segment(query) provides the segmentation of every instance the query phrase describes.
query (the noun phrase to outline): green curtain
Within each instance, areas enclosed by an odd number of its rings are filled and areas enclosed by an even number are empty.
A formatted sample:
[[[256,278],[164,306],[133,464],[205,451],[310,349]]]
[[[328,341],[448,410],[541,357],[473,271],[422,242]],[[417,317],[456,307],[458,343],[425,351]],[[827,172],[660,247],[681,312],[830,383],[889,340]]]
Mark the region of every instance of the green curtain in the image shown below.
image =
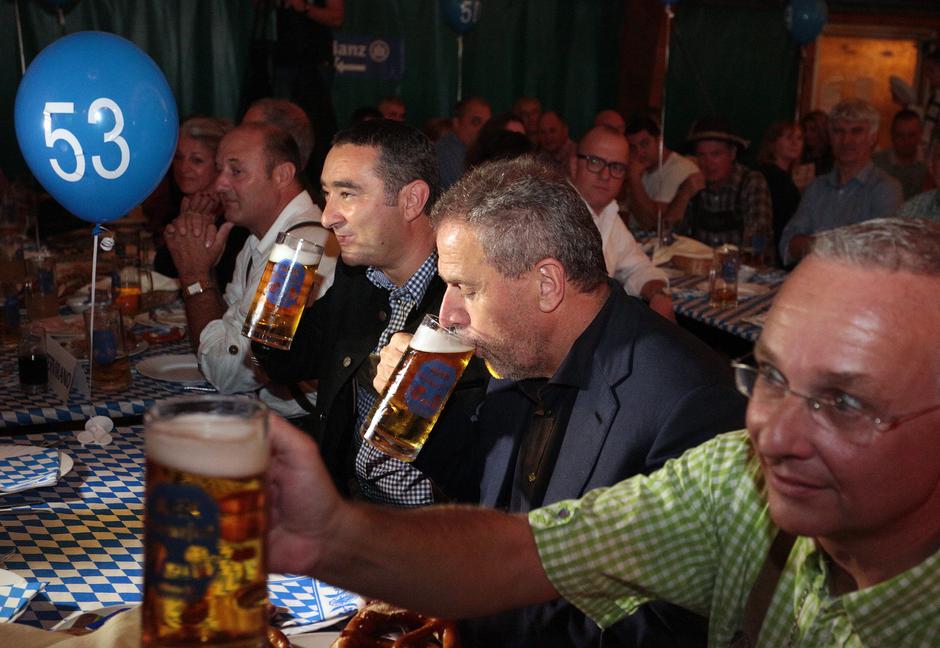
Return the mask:
[[[670,147],[680,148],[695,118],[711,114],[725,116],[739,134],[753,142],[744,159],[752,162],[764,131],[774,120],[793,119],[798,75],[799,50],[786,29],[783,6],[755,7],[689,3],[678,5],[673,30],[667,86],[665,136]]]
[[[490,100],[495,113],[508,110],[515,98],[525,94],[539,97],[546,109],[555,109],[566,117],[575,136],[589,127],[598,108],[616,106],[617,92],[618,38],[623,19],[622,0],[482,0],[480,22],[464,37],[463,74],[463,97],[478,95]],[[406,101],[409,122],[419,125],[432,116],[450,116],[457,98],[457,34],[447,25],[438,0],[347,0],[345,22],[340,34],[402,38],[405,54],[404,75],[400,82],[337,77],[334,88],[334,101],[340,125],[345,124],[356,107],[375,104],[383,95],[398,94]]]
[[[65,34],[88,30],[106,31],[128,38],[150,55],[165,74],[176,99],[181,117],[194,113],[210,114],[235,118],[237,114],[254,12],[250,1],[212,0],[82,0],[66,6],[64,26],[60,26],[57,13],[36,0],[19,0],[26,66],[42,48]],[[16,143],[13,121],[14,98],[21,74],[14,4],[13,0],[0,0],[0,97],[0,167],[15,175],[25,168]]]

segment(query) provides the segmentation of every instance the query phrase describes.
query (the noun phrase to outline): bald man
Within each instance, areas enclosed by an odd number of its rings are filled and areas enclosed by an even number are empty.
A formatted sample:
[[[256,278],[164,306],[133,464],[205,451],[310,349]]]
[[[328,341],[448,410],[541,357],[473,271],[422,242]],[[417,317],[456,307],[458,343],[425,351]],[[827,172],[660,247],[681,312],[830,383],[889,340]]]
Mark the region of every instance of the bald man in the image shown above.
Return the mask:
[[[629,161],[629,144],[625,137],[607,125],[591,128],[578,144],[575,154],[569,160],[569,179],[588,206],[597,227],[601,234],[604,258],[608,273],[622,285],[628,294],[642,298],[660,315],[675,322],[667,275],[650,261],[620,218],[616,197],[622,188]]]

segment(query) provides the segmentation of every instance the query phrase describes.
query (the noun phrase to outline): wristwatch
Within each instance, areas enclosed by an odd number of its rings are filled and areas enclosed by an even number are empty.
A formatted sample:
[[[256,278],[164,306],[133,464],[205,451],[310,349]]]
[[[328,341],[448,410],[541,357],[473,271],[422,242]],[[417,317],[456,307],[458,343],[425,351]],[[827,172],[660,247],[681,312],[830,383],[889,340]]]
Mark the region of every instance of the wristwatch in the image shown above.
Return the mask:
[[[210,280],[200,281],[197,280],[184,288],[184,297],[190,297],[201,294],[210,289],[215,288],[214,282]]]

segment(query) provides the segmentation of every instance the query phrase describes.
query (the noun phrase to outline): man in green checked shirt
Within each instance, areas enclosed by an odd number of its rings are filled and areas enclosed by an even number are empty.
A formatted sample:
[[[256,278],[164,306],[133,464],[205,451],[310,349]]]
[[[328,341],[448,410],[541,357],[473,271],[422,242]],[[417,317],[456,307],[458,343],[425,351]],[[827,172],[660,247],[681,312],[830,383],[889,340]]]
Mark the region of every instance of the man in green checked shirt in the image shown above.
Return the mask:
[[[565,596],[605,627],[651,598],[661,598],[710,616],[709,645],[723,647],[746,638],[759,646],[935,646],[940,642],[940,323],[940,223],[880,219],[824,233],[778,294],[750,364],[735,364],[739,389],[750,397],[746,431],[723,435],[685,454],[649,477],[639,477],[519,517],[464,506],[395,511],[341,501],[332,488],[312,442],[279,420],[272,425],[273,526],[269,534],[272,570],[309,573],[340,586],[443,617],[469,617]],[[777,574],[768,553],[782,556]]]

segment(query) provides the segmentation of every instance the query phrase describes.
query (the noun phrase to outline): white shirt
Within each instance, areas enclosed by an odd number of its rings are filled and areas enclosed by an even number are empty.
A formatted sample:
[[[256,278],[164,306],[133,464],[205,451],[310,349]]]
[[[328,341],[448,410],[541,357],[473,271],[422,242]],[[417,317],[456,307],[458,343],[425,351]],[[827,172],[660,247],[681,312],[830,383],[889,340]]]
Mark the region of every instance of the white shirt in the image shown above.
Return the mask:
[[[595,214],[588,204],[588,208],[601,235],[605,264],[609,275],[622,284],[628,294],[639,297],[643,286],[650,281],[660,280],[668,284],[668,278],[663,270],[655,266],[642,249],[621,219],[616,201],[612,200],[599,214]]]
[[[309,221],[321,222],[321,212],[305,190],[287,204],[272,225],[260,240],[253,234],[249,236],[236,259],[232,280],[228,284],[223,298],[227,308],[221,319],[211,321],[201,332],[197,357],[200,367],[207,380],[222,393],[233,393],[253,391],[263,387],[246,362],[251,342],[240,333],[278,233],[298,223]],[[338,251],[334,234],[328,231],[326,250],[317,271],[318,299],[332,285]],[[258,397],[283,416],[294,416],[305,413],[293,400],[283,400],[262,388]]]
[[[665,160],[661,169],[657,166],[651,171],[644,172],[641,179],[644,189],[651,200],[663,203],[668,203],[672,201],[681,183],[690,175],[699,171],[695,162],[673,151]]]

